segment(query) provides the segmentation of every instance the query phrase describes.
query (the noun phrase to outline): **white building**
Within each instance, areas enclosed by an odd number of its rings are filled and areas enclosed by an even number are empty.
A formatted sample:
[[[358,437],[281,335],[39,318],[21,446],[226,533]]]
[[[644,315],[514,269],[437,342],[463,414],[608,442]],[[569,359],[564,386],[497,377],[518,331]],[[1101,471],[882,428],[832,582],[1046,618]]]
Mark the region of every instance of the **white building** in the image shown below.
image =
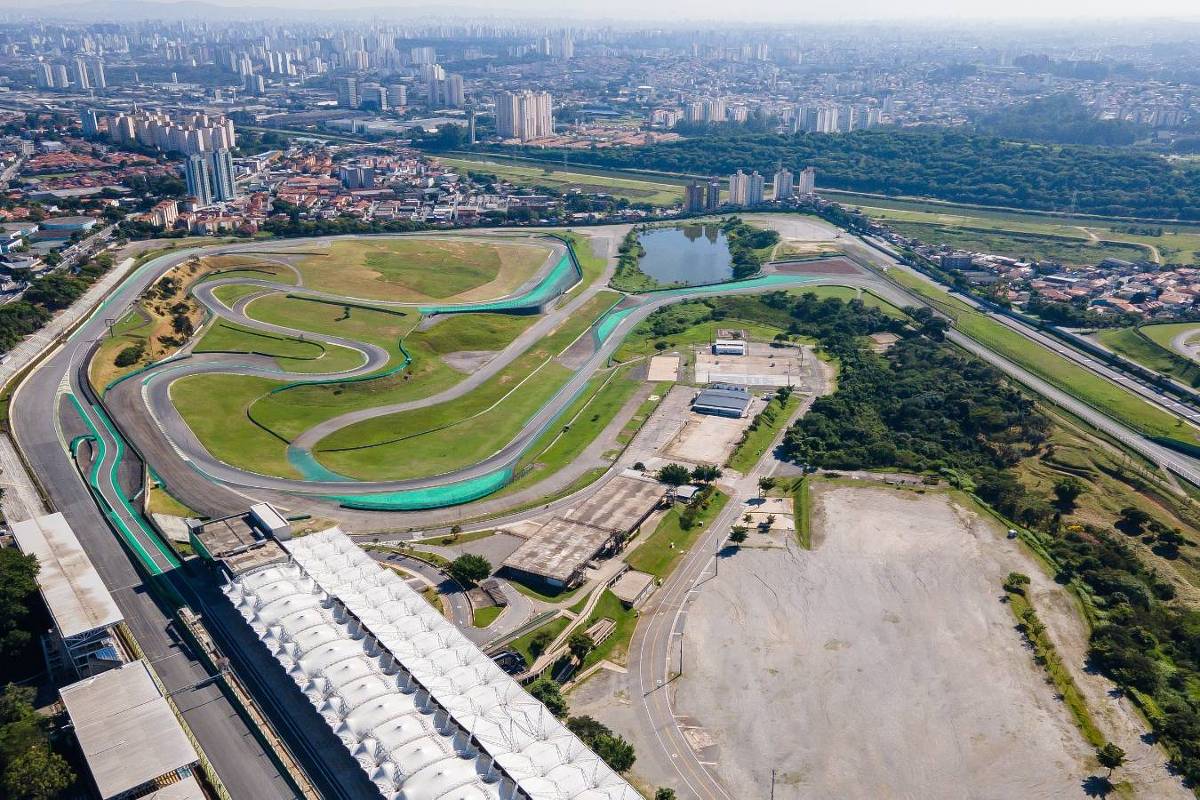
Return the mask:
[[[383,797],[429,800],[518,800],[522,798],[587,798],[591,800],[638,800],[638,793],[408,585],[400,575],[377,564],[337,528],[281,543],[290,554],[290,561],[251,569],[233,578],[224,591],[246,621],[370,777]]]
[[[496,121],[498,134],[503,138],[525,141],[552,135],[554,130],[552,111],[552,98],[549,92],[536,92],[525,90],[521,92],[501,92],[496,99]]]
[[[792,198],[794,194],[794,177],[792,172],[785,168],[781,168],[775,173],[773,181],[774,187],[774,198],[777,200],[784,200]]]

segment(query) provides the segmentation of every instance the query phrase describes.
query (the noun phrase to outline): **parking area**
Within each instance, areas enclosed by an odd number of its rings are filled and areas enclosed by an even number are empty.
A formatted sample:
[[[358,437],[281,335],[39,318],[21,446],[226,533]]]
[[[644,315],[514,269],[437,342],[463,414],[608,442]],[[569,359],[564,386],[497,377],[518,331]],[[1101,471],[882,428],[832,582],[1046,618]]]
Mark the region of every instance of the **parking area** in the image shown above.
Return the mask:
[[[746,355],[715,355],[709,345],[699,345],[694,348],[693,358],[695,382],[700,385],[715,383],[730,383],[759,387],[798,386],[804,377],[808,360],[815,358],[810,347],[774,347],[769,344],[757,342],[748,342]]]
[[[753,420],[765,404],[757,398],[751,405],[750,413],[744,418],[729,418],[689,412],[684,425],[678,436],[666,447],[662,454],[669,458],[674,458],[695,464],[723,465]]]

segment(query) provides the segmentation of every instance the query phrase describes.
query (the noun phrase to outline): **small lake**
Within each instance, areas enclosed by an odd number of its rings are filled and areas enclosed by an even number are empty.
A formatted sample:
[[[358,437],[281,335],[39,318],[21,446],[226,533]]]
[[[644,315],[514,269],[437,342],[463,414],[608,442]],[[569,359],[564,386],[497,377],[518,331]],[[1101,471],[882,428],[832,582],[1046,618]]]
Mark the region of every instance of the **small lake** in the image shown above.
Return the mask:
[[[680,227],[655,229],[641,233],[638,239],[645,251],[639,263],[640,270],[663,285],[696,285],[722,282],[732,279],[733,270],[726,237],[717,224],[691,224]]]

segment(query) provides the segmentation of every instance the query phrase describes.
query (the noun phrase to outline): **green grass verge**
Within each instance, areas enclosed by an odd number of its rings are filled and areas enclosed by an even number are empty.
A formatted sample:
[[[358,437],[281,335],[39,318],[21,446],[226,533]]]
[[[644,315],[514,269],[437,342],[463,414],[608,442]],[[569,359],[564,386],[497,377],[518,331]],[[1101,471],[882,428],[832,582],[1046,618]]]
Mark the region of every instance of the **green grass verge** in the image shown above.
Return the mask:
[[[567,299],[572,299],[599,280],[607,265],[606,259],[596,254],[593,247],[591,237],[574,231],[569,230],[558,234],[569,241],[581,270],[582,277],[578,285],[566,294]]]
[[[470,393],[449,402],[409,412],[381,416],[338,430],[318,443],[314,454],[326,467],[350,477],[397,478],[443,473],[483,459],[511,440],[530,417],[555,395],[572,373],[553,359],[588,329],[615,299],[615,294],[602,291],[556,331],[509,364],[504,370]]]
[[[716,490],[696,516],[696,522],[690,530],[684,530],[681,525],[681,508],[678,504],[665,515],[655,530],[628,553],[625,560],[633,569],[665,579],[671,572],[682,557],[691,547],[699,536],[720,513],[728,501],[728,496]]]
[[[413,332],[406,340],[406,345],[425,346],[434,354],[442,354],[465,351],[497,351],[502,350],[533,324],[539,318],[535,316],[482,313],[478,314],[448,315],[435,318],[436,322],[427,329]]]
[[[712,341],[718,328],[737,328],[745,330],[750,339],[760,341],[771,341],[776,334],[787,332],[777,327],[730,317],[719,321],[694,322],[682,331],[664,336],[655,336],[649,323],[644,321],[638,324],[612,356],[615,361],[626,362],[636,358],[654,355],[661,351],[655,346],[660,342],[667,344],[665,350],[685,350],[695,345],[704,344]],[[705,307],[692,313],[699,315],[708,315],[709,309]],[[679,313],[688,314],[690,310],[680,306]]]
[[[230,284],[220,286],[214,289],[212,293],[215,298],[228,308],[232,308],[241,298],[264,291],[263,287],[245,284]]]
[[[1108,741],[1097,727],[1083,696],[1048,636],[1032,605],[1026,596],[1012,592],[1006,592],[1008,604],[1024,635],[1034,650],[1034,660],[1044,668],[1057,693],[1069,710],[1076,725],[1086,740],[1095,747],[1102,747]]]
[[[793,508],[793,516],[798,542],[803,549],[812,550],[812,536],[811,519],[812,509],[811,482],[807,476],[795,481],[792,486]]]
[[[195,511],[178,500],[160,485],[155,484],[148,489],[145,508],[148,513],[155,513],[187,518],[201,516]],[[180,543],[173,543],[176,547]]]
[[[211,327],[194,348],[194,352],[256,353],[274,358],[281,368],[288,371],[310,371],[335,372],[350,369],[363,363],[363,357],[360,353],[343,347],[268,333],[247,328],[221,320]]]
[[[302,477],[287,461],[285,444],[250,421],[246,413],[252,403],[271,389],[280,386],[279,382],[250,376],[221,374],[185,376],[171,384],[170,394],[172,403],[193,432],[213,456],[234,466],[263,474],[292,478]]]
[[[1104,329],[1096,332],[1095,337],[1101,344],[1119,354],[1151,370],[1174,378],[1187,385],[1194,385],[1200,381],[1200,364],[1175,352],[1170,347],[1170,336],[1165,346],[1159,343],[1158,338],[1164,338],[1161,332],[1156,332],[1155,336],[1150,335],[1149,328],[1166,326],[1148,326],[1142,329],[1134,328]],[[1195,330],[1200,328],[1194,324],[1181,324],[1180,328]]]
[[[478,628],[485,628],[492,624],[503,612],[504,608],[500,606],[488,606],[474,610],[473,621],[473,625]]]
[[[1195,428],[1128,391],[1044,347],[951,296],[943,290],[902,270],[894,268],[887,274],[930,300],[932,304],[955,317],[956,329],[1001,356],[1026,369],[1040,378],[1143,434],[1171,439],[1193,447],[1200,439]]]
[[[570,621],[566,616],[558,616],[506,644],[505,648],[521,653],[525,659],[527,665],[532,666],[536,658],[529,648],[534,638],[544,631],[549,631],[551,642],[566,628]]]
[[[587,620],[578,630],[584,631],[600,619],[607,618],[614,620],[616,626],[613,632],[605,641],[588,653],[581,666],[580,672],[603,660],[609,660],[615,663],[624,664],[631,639],[637,624],[638,614],[635,610],[629,609],[610,591],[606,588]]]
[[[532,586],[514,578],[508,578],[509,584],[527,597],[547,603],[559,603],[570,599],[578,594],[584,586],[580,586],[553,594],[545,592],[539,588]],[[538,505],[543,504],[539,501]]]
[[[794,393],[788,397],[786,403],[781,403],[777,397],[772,398],[764,411],[754,420],[728,461],[727,466],[744,474],[755,466],[800,404],[800,398]]]
[[[1024,232],[992,228],[905,221],[887,220],[888,224],[900,233],[934,245],[945,245],[955,248],[996,254],[1021,259],[1051,260],[1073,265],[1094,264],[1108,257],[1134,261],[1152,258],[1150,248],[1138,243],[1093,240],[1077,231],[1075,235]]]
[[[908,319],[902,310],[867,290],[854,287],[831,285],[818,285],[809,287],[804,287],[788,290],[788,295],[799,296],[810,293],[821,299],[836,298],[846,302],[857,299],[868,307],[879,309],[889,316],[898,319]]]

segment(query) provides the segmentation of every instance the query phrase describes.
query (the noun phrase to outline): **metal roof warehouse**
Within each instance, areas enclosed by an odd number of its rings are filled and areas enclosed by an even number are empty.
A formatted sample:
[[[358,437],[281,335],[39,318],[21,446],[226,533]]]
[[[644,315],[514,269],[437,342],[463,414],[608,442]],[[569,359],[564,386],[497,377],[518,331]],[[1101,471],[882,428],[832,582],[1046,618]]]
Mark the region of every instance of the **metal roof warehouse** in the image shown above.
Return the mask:
[[[706,414],[731,417],[743,417],[747,412],[752,401],[752,396],[748,388],[731,384],[714,383],[697,394],[692,405],[694,411]]]

